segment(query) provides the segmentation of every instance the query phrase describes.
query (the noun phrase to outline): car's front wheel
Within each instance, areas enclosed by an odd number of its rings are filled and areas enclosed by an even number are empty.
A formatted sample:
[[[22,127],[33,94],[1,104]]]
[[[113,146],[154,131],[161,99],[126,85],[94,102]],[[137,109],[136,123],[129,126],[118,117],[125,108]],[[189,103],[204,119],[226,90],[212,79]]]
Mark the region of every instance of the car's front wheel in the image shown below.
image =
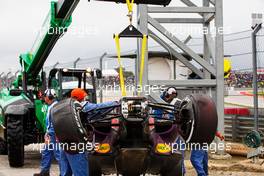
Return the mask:
[[[210,144],[213,140],[215,136],[217,130],[218,118],[217,112],[215,104],[211,98],[205,95],[190,95],[183,99],[182,106],[180,113],[181,119],[182,119],[182,123],[180,126],[180,132],[186,143],[206,144]]]

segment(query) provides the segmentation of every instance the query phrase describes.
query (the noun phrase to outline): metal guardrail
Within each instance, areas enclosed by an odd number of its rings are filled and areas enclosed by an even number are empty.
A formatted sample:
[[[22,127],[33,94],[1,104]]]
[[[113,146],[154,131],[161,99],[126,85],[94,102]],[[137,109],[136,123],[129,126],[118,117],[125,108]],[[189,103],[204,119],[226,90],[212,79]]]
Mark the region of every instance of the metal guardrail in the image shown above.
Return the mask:
[[[247,116],[231,115],[225,115],[225,135],[226,141],[239,142],[243,142],[243,138],[245,137],[247,133],[253,130],[254,130],[254,116],[252,115],[245,117]],[[264,132],[264,116],[259,116],[259,130]]]

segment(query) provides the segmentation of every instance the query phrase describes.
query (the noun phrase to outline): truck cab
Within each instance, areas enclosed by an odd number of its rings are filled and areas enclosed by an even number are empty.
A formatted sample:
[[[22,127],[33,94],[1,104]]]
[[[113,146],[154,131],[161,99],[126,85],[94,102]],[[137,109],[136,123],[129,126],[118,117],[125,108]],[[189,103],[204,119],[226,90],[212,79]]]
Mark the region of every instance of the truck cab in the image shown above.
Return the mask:
[[[87,92],[89,101],[95,103],[97,102],[96,95],[96,85],[97,79],[101,79],[102,75],[102,74],[101,70],[97,69],[94,70],[90,69],[77,69],[59,68],[55,68],[50,71],[50,72],[48,80],[48,87],[56,90],[58,95],[58,99],[60,100],[71,97],[70,96],[71,92],[74,88],[81,88],[85,90]]]

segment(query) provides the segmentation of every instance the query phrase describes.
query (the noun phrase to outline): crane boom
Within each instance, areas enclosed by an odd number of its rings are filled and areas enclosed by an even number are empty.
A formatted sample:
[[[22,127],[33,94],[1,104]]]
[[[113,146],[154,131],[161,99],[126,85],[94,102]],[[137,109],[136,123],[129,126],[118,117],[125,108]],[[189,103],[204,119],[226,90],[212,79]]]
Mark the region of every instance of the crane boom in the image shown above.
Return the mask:
[[[27,77],[33,79],[37,77],[49,55],[59,38],[66,32],[72,21],[71,16],[76,7],[80,0],[60,0],[57,2],[51,2],[51,9],[46,18],[40,31],[38,36],[33,45],[31,51],[25,54],[20,54],[20,62],[22,66],[24,72],[26,73]]]
[[[33,83],[38,76],[44,64],[59,38],[66,32],[72,21],[71,17],[73,12],[78,4],[80,0],[59,0],[56,2],[51,2],[51,9],[47,16],[38,36],[33,45],[32,49],[28,52],[20,55],[20,63],[22,67],[23,72],[25,76],[24,80],[27,80],[27,84]],[[165,6],[169,4],[171,0],[135,0],[135,3],[140,4],[144,4],[163,5]],[[95,0],[97,1],[101,1],[121,3],[126,3],[126,0]],[[21,76],[16,79],[13,85],[22,85],[22,77]],[[32,80],[29,83],[28,80]]]

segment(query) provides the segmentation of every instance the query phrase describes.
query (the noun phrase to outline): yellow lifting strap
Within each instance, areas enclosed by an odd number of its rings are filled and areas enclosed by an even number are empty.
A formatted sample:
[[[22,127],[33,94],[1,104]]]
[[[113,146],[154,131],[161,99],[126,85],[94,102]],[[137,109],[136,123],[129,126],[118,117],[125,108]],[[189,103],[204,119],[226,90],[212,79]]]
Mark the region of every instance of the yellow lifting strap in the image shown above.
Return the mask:
[[[121,60],[121,52],[120,43],[120,39],[118,34],[115,34],[114,36],[116,45],[117,53],[118,62],[119,66],[119,72],[120,80],[121,92],[122,96],[126,96],[126,92],[125,81],[123,72],[123,68]],[[147,42],[147,35],[143,35],[142,43],[141,54],[140,75],[139,73],[139,85],[142,90],[143,78],[145,62],[145,57]],[[138,96],[140,93],[141,92],[138,92]]]
[[[121,55],[120,42],[118,34],[117,34],[113,37],[115,37],[116,46],[118,59],[119,69],[120,83],[122,96],[126,96],[126,91],[124,77],[123,73],[123,69],[121,59]]]
[[[130,0],[126,0],[127,8],[128,6],[129,13],[132,13],[133,9],[134,0],[131,0],[131,3]]]
[[[141,62],[140,69],[139,80],[139,84],[141,90],[142,88],[143,81],[143,77],[145,62],[145,54],[147,42],[147,36],[145,35],[143,35],[142,43],[141,54]],[[140,92],[138,92],[138,94],[139,96]]]

